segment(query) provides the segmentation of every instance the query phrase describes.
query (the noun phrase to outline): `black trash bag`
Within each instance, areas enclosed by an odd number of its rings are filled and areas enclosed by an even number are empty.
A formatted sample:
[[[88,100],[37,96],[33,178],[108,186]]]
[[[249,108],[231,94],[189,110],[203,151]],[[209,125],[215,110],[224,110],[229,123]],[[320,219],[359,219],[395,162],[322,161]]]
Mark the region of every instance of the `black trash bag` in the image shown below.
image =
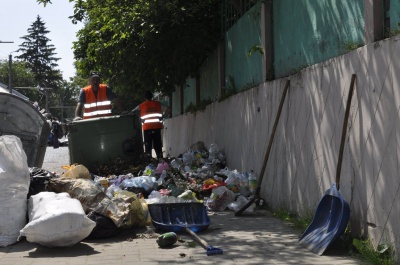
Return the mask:
[[[118,235],[122,230],[117,227],[111,219],[107,217],[97,213],[93,211],[92,211],[86,216],[96,223],[95,227],[90,234],[86,239],[104,239],[112,237]]]
[[[50,187],[48,186],[49,180],[53,178],[57,178],[57,176],[51,172],[40,168],[35,167],[31,167],[29,168],[30,176],[30,184],[28,193],[27,198],[31,197],[29,196],[35,195],[41,192],[47,191],[51,191]]]

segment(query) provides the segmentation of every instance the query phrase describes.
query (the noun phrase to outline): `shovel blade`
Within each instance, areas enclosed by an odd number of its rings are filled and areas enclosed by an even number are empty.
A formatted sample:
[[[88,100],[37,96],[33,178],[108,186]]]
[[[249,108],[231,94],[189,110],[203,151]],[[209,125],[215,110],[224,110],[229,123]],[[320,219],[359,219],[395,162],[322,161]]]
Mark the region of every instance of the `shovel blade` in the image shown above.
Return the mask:
[[[348,203],[344,200],[334,184],[333,184],[331,188],[325,192],[318,206],[312,222],[301,237],[298,243],[304,247],[321,256],[331,243],[332,243],[344,233],[350,216],[350,211]]]

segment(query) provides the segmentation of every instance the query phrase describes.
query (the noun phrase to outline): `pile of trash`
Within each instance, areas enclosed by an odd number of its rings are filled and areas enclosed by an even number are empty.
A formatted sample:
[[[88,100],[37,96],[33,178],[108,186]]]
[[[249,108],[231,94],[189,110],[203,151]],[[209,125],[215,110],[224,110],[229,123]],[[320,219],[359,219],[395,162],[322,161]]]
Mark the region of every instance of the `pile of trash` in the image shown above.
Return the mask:
[[[226,209],[237,211],[248,202],[249,197],[253,195],[257,186],[257,178],[253,172],[240,172],[236,170],[230,170],[226,165],[226,159],[224,153],[216,144],[211,144],[207,150],[203,142],[199,142],[192,145],[187,152],[177,157],[168,157],[160,161],[155,160],[151,163],[147,164],[143,170],[138,172],[136,176],[131,173],[118,175],[101,176],[95,175],[93,177],[94,182],[103,187],[108,197],[112,198],[116,194],[124,190],[133,192],[140,198],[144,198],[147,204],[159,203],[203,202],[209,211],[222,211]],[[253,211],[255,205],[245,210],[247,211]]]
[[[50,172],[44,169],[27,167],[21,142],[17,136],[0,136],[0,155],[6,158],[0,164],[0,178],[14,182],[21,178],[21,184],[17,183],[13,186],[17,191],[8,190],[0,193],[3,197],[10,193],[20,195],[8,197],[11,202],[3,204],[2,212],[12,213],[15,205],[22,210],[20,215],[4,214],[0,220],[0,231],[11,231],[6,237],[0,236],[0,247],[15,243],[19,238],[24,237],[30,242],[38,243],[49,247],[70,246],[86,238],[95,239],[115,236],[124,229],[146,226],[152,224],[148,208],[148,204],[161,203],[203,203],[209,211],[239,210],[246,204],[254,193],[257,185],[257,179],[253,172],[240,172],[226,168],[226,159],[221,149],[215,144],[205,147],[203,142],[194,143],[187,152],[177,157],[168,157],[162,160],[154,160],[140,167],[140,171],[132,173],[102,175],[98,170],[96,175],[83,165],[76,164],[63,167],[65,171],[61,174]],[[253,212],[255,204],[245,210]],[[30,220],[25,220],[27,212]]]

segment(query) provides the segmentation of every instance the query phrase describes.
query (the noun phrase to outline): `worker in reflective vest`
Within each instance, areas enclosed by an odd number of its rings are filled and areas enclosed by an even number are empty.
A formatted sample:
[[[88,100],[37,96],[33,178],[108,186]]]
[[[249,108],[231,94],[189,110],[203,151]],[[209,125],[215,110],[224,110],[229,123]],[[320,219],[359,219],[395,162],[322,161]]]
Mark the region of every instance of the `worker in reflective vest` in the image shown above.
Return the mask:
[[[138,106],[132,111],[140,110],[140,114],[142,125],[144,139],[145,149],[145,154],[151,157],[151,153],[153,148],[154,148],[157,158],[159,159],[163,158],[162,151],[162,144],[161,129],[164,127],[162,122],[163,118],[168,116],[170,112],[170,108],[162,104],[158,101],[153,100],[153,95],[151,91],[145,91],[145,101]],[[166,109],[164,115],[162,109],[164,106]]]
[[[89,81],[90,85],[85,87],[81,89],[75,114],[75,120],[96,118],[110,116],[112,115],[112,108],[111,101],[117,106],[120,111],[123,111],[123,107],[122,104],[114,92],[105,84],[101,84],[101,81],[99,73],[95,71],[92,71],[89,77]]]

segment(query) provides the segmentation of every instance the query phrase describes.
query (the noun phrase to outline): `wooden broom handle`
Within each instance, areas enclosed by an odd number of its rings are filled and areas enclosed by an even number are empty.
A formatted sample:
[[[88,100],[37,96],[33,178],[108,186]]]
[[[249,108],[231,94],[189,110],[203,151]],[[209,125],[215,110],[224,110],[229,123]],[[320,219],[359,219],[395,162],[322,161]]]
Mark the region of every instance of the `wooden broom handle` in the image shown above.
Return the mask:
[[[348,120],[350,111],[350,107],[353,94],[354,90],[354,85],[356,77],[355,73],[354,75],[353,73],[351,80],[351,82],[347,100],[345,116],[342,131],[341,142],[340,146],[339,155],[336,173],[336,179],[335,181],[337,186],[337,190],[339,190],[340,186],[340,178],[341,170],[343,155],[345,141],[347,129]]]

